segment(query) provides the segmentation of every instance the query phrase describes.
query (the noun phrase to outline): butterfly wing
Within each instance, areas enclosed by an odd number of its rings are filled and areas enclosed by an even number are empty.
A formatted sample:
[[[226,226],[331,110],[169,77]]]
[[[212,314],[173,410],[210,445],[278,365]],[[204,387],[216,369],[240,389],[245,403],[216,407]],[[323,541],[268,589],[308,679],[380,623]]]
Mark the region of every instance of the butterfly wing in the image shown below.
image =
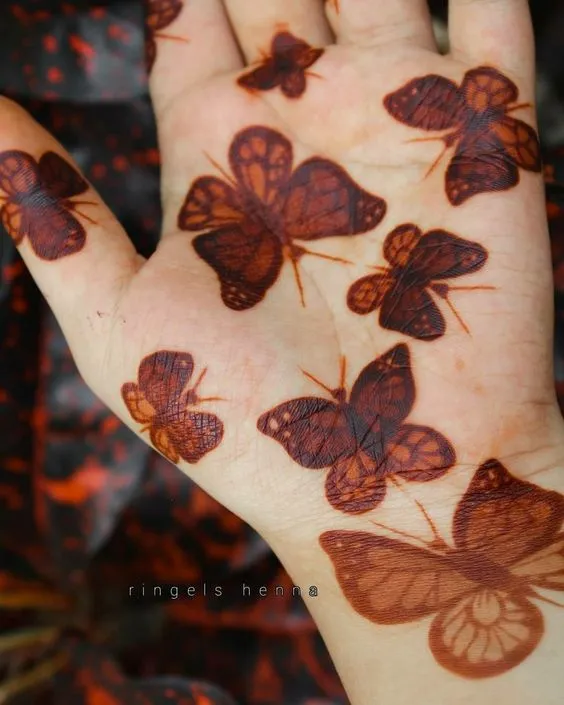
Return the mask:
[[[387,261],[395,268],[404,268],[408,263],[415,248],[423,235],[422,229],[411,223],[407,223],[398,226],[388,234],[384,242],[383,249],[383,253]]]
[[[281,90],[286,97],[290,99],[296,99],[302,96],[305,91],[307,86],[306,75],[304,69],[296,69],[296,70],[285,74],[281,80]]]
[[[121,388],[121,392],[122,398],[132,418],[137,422],[145,425],[152,422],[155,415],[155,409],[147,400],[144,394],[143,394],[136,383],[124,383]]]
[[[17,150],[9,150],[0,153],[0,189],[10,197],[30,193],[40,186],[40,175],[37,163],[31,156],[24,152]]]
[[[290,141],[280,133],[267,127],[253,126],[238,133],[230,146],[229,161],[240,192],[246,204],[245,208],[256,210],[257,198],[261,207],[267,206],[270,218],[274,218],[280,214],[283,203],[282,194],[290,178],[293,160],[293,150]],[[251,217],[263,215],[253,211],[246,213]]]
[[[323,55],[325,49],[313,47],[303,40],[296,37],[288,32],[279,32],[274,38],[272,44],[272,53],[273,57],[278,58],[291,68],[304,70],[309,67]]]
[[[512,158],[494,129],[488,128],[477,133],[469,131],[460,141],[448,166],[445,179],[447,196],[452,205],[457,206],[461,205],[473,196],[483,193],[509,190],[519,182],[519,175],[518,166]]]
[[[146,356],[141,362],[138,372],[138,383],[139,389],[158,414],[165,412],[181,395],[187,386],[192,376],[194,368],[193,356],[188,353],[161,350]]]
[[[178,463],[180,458],[179,454],[172,439],[171,438],[167,428],[159,422],[155,422],[151,427],[150,434],[151,443],[161,454],[174,464]]]
[[[464,77],[460,90],[468,107],[475,113],[479,114],[498,109],[504,108],[517,101],[519,94],[516,84],[500,72],[492,67],[482,66],[468,71]]]
[[[385,443],[385,458],[380,467],[380,472],[389,475],[395,475],[407,481],[426,482],[440,478],[453,466],[456,460],[455,450],[451,444],[443,435],[431,428],[419,425],[405,424],[400,427],[396,433]]]
[[[347,304],[350,310],[360,315],[365,315],[375,310],[381,306],[384,296],[394,284],[395,280],[388,274],[377,274],[373,275],[369,275],[358,280],[351,285],[348,291],[347,298]]]
[[[281,77],[276,70],[275,62],[269,57],[257,67],[239,77],[237,83],[244,88],[250,91],[265,91],[273,89],[280,84]]]
[[[413,546],[405,542],[364,532],[335,530],[323,533],[319,538],[321,547],[332,561],[338,582],[346,598],[357,613],[376,624],[400,624],[410,622],[434,613],[459,601],[462,597],[475,591],[478,585],[455,570],[447,558],[425,549]]]
[[[400,122],[409,126],[428,131],[441,131],[458,127],[463,125],[467,109],[463,93],[454,82],[441,76],[432,74],[423,77],[414,79],[398,90],[386,96],[384,100],[384,106],[391,116]]]
[[[289,237],[309,241],[327,237],[353,235],[368,232],[377,226],[385,215],[386,209],[385,201],[363,189],[338,165],[328,160],[315,157],[302,163],[293,174],[285,195],[284,216],[284,229]]]
[[[515,477],[497,460],[489,460],[478,468],[466,492],[457,506],[453,522],[453,537],[457,548],[483,554],[489,559],[503,566],[510,566],[535,554],[553,543],[564,522],[564,498],[557,492],[549,491]]]
[[[195,464],[220,444],[224,434],[224,425],[218,417],[210,413],[196,412],[192,410],[185,410],[180,414],[175,414],[166,427],[169,438],[180,458],[191,464]]]
[[[89,186],[85,179],[66,161],[61,156],[51,151],[47,151],[40,159],[38,165],[42,188],[54,199],[67,199],[81,194],[88,190]]]
[[[179,229],[187,231],[196,231],[219,228],[229,225],[240,223],[245,219],[240,202],[236,192],[229,184],[215,177],[205,176],[197,179],[192,185],[179,212],[178,221]]]
[[[333,507],[340,511],[351,514],[361,514],[373,509],[383,501],[387,490],[385,480],[380,472],[378,463],[360,448],[354,454],[336,461],[327,475],[325,486],[325,493],[327,499]]]
[[[464,239],[442,230],[431,230],[423,236],[411,252],[406,269],[405,279],[412,279],[426,284],[432,281],[454,278],[475,272],[481,269],[486,263],[488,256],[486,249],[480,244]]]
[[[183,4],[182,0],[145,0],[146,12],[146,24],[150,31],[155,32],[163,29],[170,25],[179,15],[182,10]]]
[[[199,256],[214,269],[220,281],[222,299],[227,307],[239,311],[248,309],[258,304],[278,278],[283,262],[282,246],[278,238],[266,229],[253,229],[244,225],[240,227],[227,227],[196,237],[193,242],[193,246]]]
[[[429,642],[432,653],[440,664],[450,671],[468,678],[480,678],[497,676],[516,666],[529,656],[539,643],[544,630],[543,618],[539,609],[527,600],[501,590],[481,589],[459,599],[456,603],[440,612],[433,621],[429,635]]]
[[[430,342],[444,335],[446,328],[446,323],[443,315],[438,307],[429,294],[416,278],[416,282],[397,280],[395,286],[391,287],[384,297],[381,308],[379,320],[381,327],[399,332],[419,340]]]
[[[352,388],[350,398],[350,403],[356,413],[374,433],[378,434],[381,427],[386,431],[391,427],[395,427],[403,421],[411,411],[415,398],[415,387],[411,367],[409,350],[405,344],[401,344],[394,347],[386,353],[372,362],[363,369]]]
[[[538,136],[535,130],[530,126],[522,121],[507,115],[500,120],[492,124],[491,128],[498,138],[503,144],[505,150],[512,162],[520,168],[530,171],[539,173],[542,169],[541,150]]]
[[[30,243],[37,256],[42,259],[52,261],[79,252],[84,247],[86,240],[86,233],[81,223],[62,205],[52,199],[51,202],[43,202],[40,206],[23,203],[21,207],[20,221],[20,236],[27,235]]]
[[[559,533],[548,545],[534,553],[521,559],[510,568],[513,575],[526,580],[531,584],[541,588],[553,590],[564,590],[564,533]]]
[[[351,455],[354,451],[354,439],[342,409],[332,401],[314,397],[303,397],[286,402],[263,414],[256,423],[259,431],[280,443],[293,460],[305,468],[318,469],[328,467],[343,457]]]

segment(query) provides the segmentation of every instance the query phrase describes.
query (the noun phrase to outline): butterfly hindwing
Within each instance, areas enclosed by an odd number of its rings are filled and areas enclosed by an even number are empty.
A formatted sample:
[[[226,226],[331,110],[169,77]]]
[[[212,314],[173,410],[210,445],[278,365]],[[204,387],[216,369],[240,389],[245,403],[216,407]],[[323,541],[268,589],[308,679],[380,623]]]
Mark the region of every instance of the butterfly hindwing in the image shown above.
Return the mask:
[[[283,264],[282,247],[278,238],[267,230],[257,229],[253,231],[244,226],[225,228],[196,237],[193,242],[193,246],[199,256],[214,269],[220,281],[222,298],[226,306],[239,311],[249,309],[261,301],[278,278]]]
[[[170,25],[179,15],[182,10],[183,4],[182,0],[145,0],[146,12],[146,22],[147,26],[152,33],[163,29]]]
[[[245,217],[237,194],[233,187],[224,181],[212,176],[205,176],[197,179],[192,185],[179,212],[178,221],[178,226],[181,230],[196,231],[219,228],[229,225],[242,222]]]
[[[223,422],[214,414],[185,409],[167,424],[167,431],[169,438],[180,458],[189,463],[194,464],[201,460],[207,453],[215,449],[222,440],[224,432]]]
[[[145,357],[139,366],[138,377],[139,388],[156,411],[160,413],[167,410],[172,403],[179,399],[191,379],[194,368],[193,356],[188,353],[161,350]]]
[[[350,310],[360,315],[365,315],[377,309],[381,306],[385,295],[394,284],[394,279],[389,275],[384,273],[365,276],[353,283],[348,290],[347,299],[347,304]]]
[[[403,424],[386,444],[386,455],[384,463],[386,474],[399,477],[407,481],[426,482],[437,479],[446,474],[456,461],[456,456],[453,446],[444,436],[435,430],[425,426],[409,424]]]
[[[432,341],[443,336],[446,330],[446,322],[442,313],[437,305],[421,283],[418,277],[414,277],[415,281],[411,281],[407,276],[387,291],[382,302],[379,320],[381,327],[396,331],[419,340]]]
[[[404,268],[409,262],[413,251],[423,236],[423,233],[419,227],[411,223],[408,223],[398,226],[388,234],[384,241],[383,252],[384,256],[393,268]]]
[[[354,452],[355,442],[345,415],[340,407],[332,401],[314,397],[303,397],[286,402],[265,413],[258,419],[257,426],[259,431],[279,442],[294,461],[306,468],[317,469],[328,467],[340,459]]]
[[[10,197],[33,192],[40,184],[40,178],[39,169],[37,163],[31,156],[24,152],[17,150],[9,150],[0,153],[0,189]]]
[[[492,67],[483,66],[472,69],[465,74],[460,90],[468,107],[475,113],[484,113],[491,110],[507,108],[512,103],[518,101],[519,93],[516,84],[500,72]]]
[[[350,514],[361,514],[373,509],[383,501],[387,490],[385,480],[379,472],[379,465],[373,458],[359,447],[353,454],[336,461],[331,468],[326,477],[325,490],[326,498],[335,509]]]
[[[51,203],[42,203],[40,209],[34,204],[29,205],[24,203],[22,207],[22,226],[36,255],[42,259],[52,261],[73,254],[82,250],[86,242],[86,232],[81,223],[62,205],[52,199]]]
[[[124,383],[121,388],[121,392],[122,398],[130,414],[135,421],[144,425],[151,423],[155,415],[155,408],[149,403],[137,384],[133,383]]]
[[[541,152],[538,135],[535,130],[524,122],[508,115],[492,125],[491,129],[502,143],[509,159],[518,167],[528,171],[540,172],[542,167]]]

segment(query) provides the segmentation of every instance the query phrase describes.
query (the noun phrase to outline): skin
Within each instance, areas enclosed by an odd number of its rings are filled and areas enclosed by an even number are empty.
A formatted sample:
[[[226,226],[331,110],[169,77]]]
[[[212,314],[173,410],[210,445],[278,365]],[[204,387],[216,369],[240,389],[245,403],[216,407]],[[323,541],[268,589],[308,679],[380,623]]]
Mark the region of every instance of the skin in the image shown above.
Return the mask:
[[[169,31],[191,42],[160,41],[151,81],[162,155],[163,236],[156,253],[147,261],[138,256],[115,218],[91,190],[86,197],[99,205],[83,208],[97,223],[87,224],[87,244],[80,253],[50,264],[36,258],[26,238],[18,249],[60,322],[85,381],[108,406],[139,434],[142,428],[131,419],[119,393],[122,383],[135,379],[141,358],[159,349],[191,352],[200,369],[208,367],[204,395],[225,399],[203,405],[221,418],[226,430],[222,444],[196,465],[179,465],[207,491],[257,529],[271,545],[299,586],[317,585],[320,597],[305,600],[325,639],[353,705],[408,705],[432,686],[434,702],[507,705],[560,703],[564,680],[561,663],[564,610],[543,604],[547,632],[532,658],[502,677],[471,683],[442,670],[428,653],[426,624],[379,628],[360,618],[341,595],[330,562],[318,546],[321,532],[338,528],[375,530],[367,517],[345,517],[326,503],[322,475],[295,465],[279,445],[256,431],[256,418],[275,405],[301,395],[321,394],[299,369],[338,387],[340,355],[348,357],[349,387],[367,362],[399,342],[409,343],[417,389],[412,421],[440,429],[457,450],[457,465],[442,480],[408,488],[411,497],[392,487],[376,521],[422,536],[426,529],[412,497],[422,501],[442,531],[448,532],[453,511],[477,466],[487,457],[498,457],[516,476],[563,492],[564,428],[556,403],[552,371],[552,281],[541,175],[521,172],[521,184],[508,192],[479,195],[457,209],[449,205],[444,192],[444,162],[425,180],[424,174],[441,149],[441,143],[409,143],[418,133],[392,119],[383,108],[382,98],[415,77],[434,72],[459,82],[468,69],[485,64],[495,66],[518,84],[522,102],[534,100],[533,38],[526,0],[450,0],[450,55],[438,55],[425,0],[341,0],[339,11],[316,0],[225,0],[189,0]],[[227,149],[235,133],[248,125],[266,125],[282,131],[294,144],[296,164],[316,153],[341,164],[360,185],[386,199],[390,210],[381,225],[368,235],[324,240],[318,250],[355,262],[347,266],[309,257],[300,263],[308,307],[300,307],[292,271],[287,267],[265,301],[250,312],[236,313],[222,305],[216,276],[191,248],[191,233],[177,231],[177,213],[192,181],[203,174],[218,174],[203,150],[225,168]],[[357,317],[346,308],[346,293],[351,283],[369,272],[368,265],[386,265],[380,250],[388,231],[403,222],[416,222],[424,231],[440,227],[483,245],[489,252],[488,264],[464,283],[496,286],[496,291],[457,292],[451,297],[472,335],[466,334],[450,316],[445,337],[432,343],[414,341],[376,327],[373,316]],[[301,100],[288,102],[278,90],[254,97],[236,85],[236,78],[270,42],[280,22],[312,45],[328,47],[315,69],[324,79],[312,78]],[[66,154],[18,105],[0,99],[0,150],[23,149],[37,157],[49,148]],[[534,125],[534,110],[527,108],[518,117]]]

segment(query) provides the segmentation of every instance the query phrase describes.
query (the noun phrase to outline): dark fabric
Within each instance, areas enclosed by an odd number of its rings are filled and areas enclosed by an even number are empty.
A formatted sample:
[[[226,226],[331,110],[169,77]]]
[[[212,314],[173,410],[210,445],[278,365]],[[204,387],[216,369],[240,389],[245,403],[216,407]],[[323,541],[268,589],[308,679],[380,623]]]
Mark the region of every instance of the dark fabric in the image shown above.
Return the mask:
[[[49,642],[38,642],[7,656],[0,652],[0,684],[38,667],[35,680],[43,685],[25,690],[15,702],[84,705],[156,704],[225,705],[236,701],[241,705],[342,705],[347,702],[325,648],[299,597],[291,595],[291,581],[263,541],[243,522],[219,506],[176,469],[142,443],[102,406],[81,381],[57,324],[43,302],[9,239],[3,234],[1,254],[0,315],[0,633],[58,623],[65,628]],[[160,227],[159,159],[144,67],[143,9],[140,0],[7,0],[0,4],[0,91],[20,102],[65,145],[119,218],[141,252],[147,256],[154,249]],[[564,185],[564,122],[564,45],[564,11],[553,1],[533,4],[539,42],[540,117],[547,161],[548,199],[556,278],[556,377],[564,402]],[[168,585],[169,594],[158,601],[142,598],[141,583]],[[285,586],[285,597],[259,597],[258,587]],[[196,587],[193,598],[170,599],[175,585]],[[203,586],[223,586],[222,597],[203,596]],[[253,596],[241,595],[242,584],[252,587]],[[65,664],[60,654],[72,655]]]

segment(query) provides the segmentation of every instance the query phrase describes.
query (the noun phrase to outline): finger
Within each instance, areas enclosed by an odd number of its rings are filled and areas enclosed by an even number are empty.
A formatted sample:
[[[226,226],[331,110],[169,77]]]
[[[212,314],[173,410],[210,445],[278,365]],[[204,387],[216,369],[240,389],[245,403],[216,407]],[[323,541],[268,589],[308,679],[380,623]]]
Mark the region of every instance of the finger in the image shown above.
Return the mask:
[[[313,46],[324,46],[332,42],[333,37],[322,6],[318,0],[271,0],[267,2],[258,2],[254,0],[224,0],[239,44],[248,62],[251,63],[270,53],[271,42],[277,31],[284,30],[291,32],[296,37],[304,40]]]
[[[327,11],[333,25],[339,43],[351,43],[363,46],[405,42],[435,51],[436,47],[427,0],[398,0],[376,3],[372,0],[340,0],[337,6],[333,0],[328,0]]]
[[[146,52],[150,77],[151,94],[157,115],[161,114],[175,97],[216,76],[243,67],[242,59],[221,0],[175,0],[172,4],[178,3],[176,16],[171,14],[164,18],[158,13],[163,0],[151,0],[147,16],[147,37]]]
[[[0,98],[0,220],[19,250],[33,277],[62,325],[72,344],[84,334],[104,327],[104,319],[109,320],[120,294],[140,265],[141,260],[128,237],[107,207],[80,174],[78,168],[63,148],[20,107],[8,99]]]
[[[450,0],[449,11],[449,32],[452,56],[481,64],[489,64],[502,69],[506,69],[533,82],[534,76],[534,38],[528,0]]]

